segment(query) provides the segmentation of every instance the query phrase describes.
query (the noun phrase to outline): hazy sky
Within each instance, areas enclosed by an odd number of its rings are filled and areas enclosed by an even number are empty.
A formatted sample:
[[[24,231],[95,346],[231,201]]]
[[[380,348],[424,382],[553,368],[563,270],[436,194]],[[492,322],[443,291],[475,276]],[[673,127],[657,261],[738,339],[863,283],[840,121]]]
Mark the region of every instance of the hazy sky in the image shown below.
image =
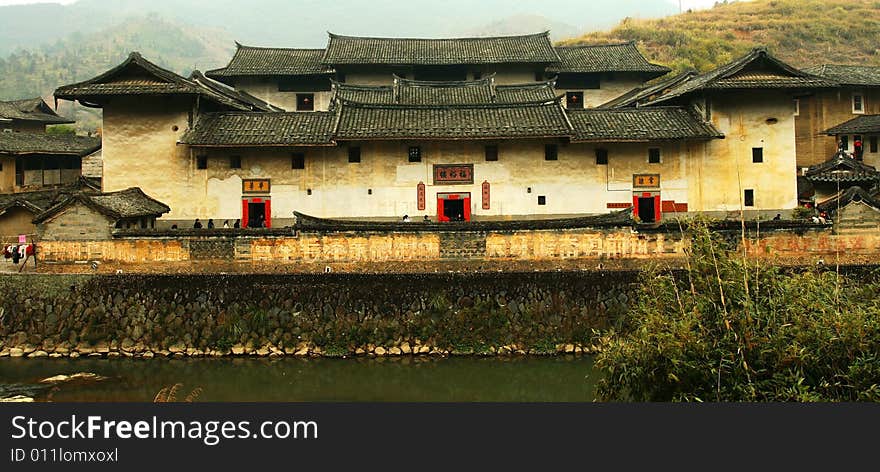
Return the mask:
[[[67,4],[72,3],[77,0],[0,0],[0,6],[17,4],[40,3],[56,3]],[[682,9],[695,8],[703,8],[710,7],[714,4],[716,0],[681,0]],[[668,0],[671,3],[678,5],[680,0]]]

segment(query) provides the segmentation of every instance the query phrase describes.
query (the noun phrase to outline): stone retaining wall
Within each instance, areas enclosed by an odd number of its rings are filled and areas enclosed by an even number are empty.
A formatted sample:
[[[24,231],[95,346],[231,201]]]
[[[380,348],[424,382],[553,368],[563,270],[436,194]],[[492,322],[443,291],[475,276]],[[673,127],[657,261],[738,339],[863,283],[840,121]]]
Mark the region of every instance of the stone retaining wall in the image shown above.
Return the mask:
[[[52,263],[70,263],[90,261],[129,263],[204,261],[295,263],[444,261],[455,260],[491,261],[530,261],[674,258],[683,256],[688,242],[679,230],[667,226],[656,230],[634,230],[628,227],[491,231],[329,231],[276,231],[264,233],[249,231],[182,232],[178,235],[129,235],[106,241],[42,241],[39,246],[40,261]],[[747,249],[750,254],[760,257],[790,257],[833,255],[839,252],[869,256],[880,256],[880,236],[867,233],[832,234],[830,227],[771,227],[747,229]],[[717,230],[735,244],[741,243],[742,231],[734,226]]]
[[[316,274],[312,275],[199,275],[178,276],[124,275],[26,275],[0,278],[0,356],[52,357],[117,356],[324,355],[484,354],[580,352],[590,350],[594,331],[620,323],[635,295],[638,273],[598,271],[566,273],[534,273],[395,275]]]

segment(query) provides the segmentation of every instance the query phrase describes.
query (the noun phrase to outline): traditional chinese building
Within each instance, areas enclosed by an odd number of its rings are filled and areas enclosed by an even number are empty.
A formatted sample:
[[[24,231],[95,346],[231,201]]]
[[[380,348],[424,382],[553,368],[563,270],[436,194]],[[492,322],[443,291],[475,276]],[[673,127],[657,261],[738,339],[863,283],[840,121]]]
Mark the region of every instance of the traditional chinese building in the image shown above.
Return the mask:
[[[330,35],[326,49],[257,48],[240,45],[227,67],[184,78],[133,53],[122,64],[91,80],[58,88],[55,96],[103,108],[104,192],[139,186],[171,207],[165,223],[196,219],[264,221],[267,226],[287,224],[295,211],[321,217],[339,218],[463,220],[544,218],[604,213],[632,206],[636,218],[646,223],[683,212],[760,210],[776,212],[796,207],[795,121],[792,98],[833,85],[827,80],[795,69],[761,49],[707,74],[691,73],[645,86],[670,70],[646,60],[632,44],[555,48],[544,34],[487,38],[427,39],[369,38]]]
[[[4,102],[0,102],[0,194],[33,191],[67,185],[77,182],[82,174],[82,158],[99,150],[101,146],[101,138],[63,134],[47,134],[46,129],[47,125],[69,124],[74,122],[56,114],[40,97],[31,99]]]

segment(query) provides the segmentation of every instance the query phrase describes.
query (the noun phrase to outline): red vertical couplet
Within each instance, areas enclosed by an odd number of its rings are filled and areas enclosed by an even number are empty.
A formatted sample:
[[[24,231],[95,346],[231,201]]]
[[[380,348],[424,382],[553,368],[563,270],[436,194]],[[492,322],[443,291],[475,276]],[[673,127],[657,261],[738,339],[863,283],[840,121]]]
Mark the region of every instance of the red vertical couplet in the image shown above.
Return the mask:
[[[637,195],[633,195],[633,215],[636,219],[640,218],[639,213],[639,196]]]
[[[449,218],[445,216],[444,207],[444,200],[440,197],[438,195],[437,202],[437,215],[438,221],[444,222],[449,221]]]
[[[470,221],[471,219],[471,198],[468,196],[463,199],[464,201],[463,205],[464,209],[463,217],[464,221]],[[469,193],[466,195],[470,195]]]
[[[656,222],[660,222],[661,220],[661,200],[660,195],[655,195],[654,198],[654,212],[655,210],[654,221]]]
[[[487,180],[482,183],[482,210],[490,210],[490,184]]]
[[[271,228],[271,200],[267,198],[264,205],[264,228]]]
[[[247,228],[248,226],[248,199],[242,199],[242,209],[241,228]]]
[[[423,182],[419,182],[417,186],[417,203],[419,211],[425,211],[426,207],[425,184]],[[438,217],[440,214],[438,211]]]

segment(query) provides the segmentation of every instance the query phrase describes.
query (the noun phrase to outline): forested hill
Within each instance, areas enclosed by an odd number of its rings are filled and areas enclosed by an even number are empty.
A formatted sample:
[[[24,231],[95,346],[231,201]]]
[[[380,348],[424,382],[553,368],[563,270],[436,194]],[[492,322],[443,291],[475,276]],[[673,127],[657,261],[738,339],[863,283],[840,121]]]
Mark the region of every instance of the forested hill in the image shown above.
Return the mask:
[[[179,73],[188,73],[195,67],[217,66],[226,63],[234,50],[234,40],[222,34],[183,26],[152,15],[129,20],[104,30],[88,34],[74,33],[52,44],[32,49],[20,50],[0,59],[0,99],[12,99],[50,93],[57,86],[87,79],[120,63],[130,51],[140,51],[145,57]]]
[[[626,19],[609,31],[590,33],[572,40],[565,41],[566,44],[588,44],[634,40],[645,55],[652,61],[667,65],[678,71],[690,68],[706,71],[746,53],[755,46],[767,46],[770,52],[797,67],[801,67],[829,63],[880,65],[880,1],[854,0],[757,0],[752,2],[720,2],[712,9],[690,12],[653,20]]]

